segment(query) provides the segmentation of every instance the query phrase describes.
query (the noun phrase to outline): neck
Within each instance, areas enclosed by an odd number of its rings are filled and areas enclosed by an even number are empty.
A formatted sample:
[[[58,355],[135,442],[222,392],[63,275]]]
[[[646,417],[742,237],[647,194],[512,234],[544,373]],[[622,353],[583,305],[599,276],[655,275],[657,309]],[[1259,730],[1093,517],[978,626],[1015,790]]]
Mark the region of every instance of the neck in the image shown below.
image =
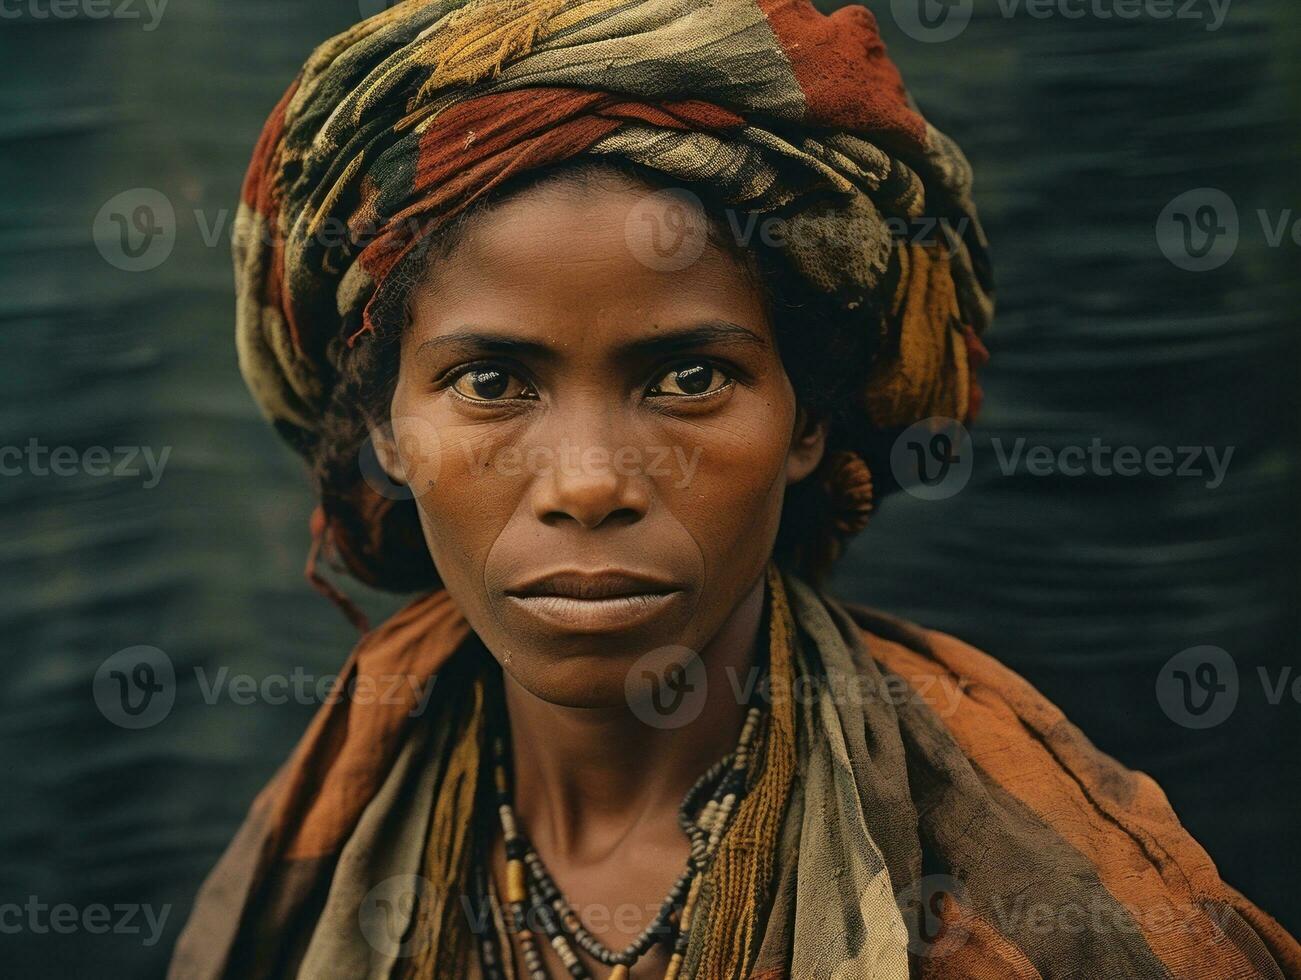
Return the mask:
[[[506,673],[503,677],[514,762],[514,809],[530,837],[554,853],[589,856],[618,847],[625,839],[650,826],[676,825],[678,808],[689,789],[708,768],[735,748],[748,706],[736,695],[750,679],[758,647],[766,580],[761,574],[701,655],[705,679],[705,704],[694,719],[679,727],[657,728],[645,723],[625,705],[609,708],[574,708],[548,703],[525,690]]]

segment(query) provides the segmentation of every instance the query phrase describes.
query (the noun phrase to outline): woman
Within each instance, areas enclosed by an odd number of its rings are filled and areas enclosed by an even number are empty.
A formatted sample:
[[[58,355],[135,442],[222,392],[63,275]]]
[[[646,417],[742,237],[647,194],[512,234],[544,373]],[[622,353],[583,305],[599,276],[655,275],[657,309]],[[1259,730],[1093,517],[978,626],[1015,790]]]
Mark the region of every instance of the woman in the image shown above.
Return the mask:
[[[813,585],[867,517],[890,472],[881,452],[901,429],[926,418],[971,419],[991,302],[985,251],[961,152],[916,113],[865,9],[824,17],[802,0],[409,0],[317,49],[266,124],[245,185],[236,244],[240,365],[264,412],[310,463],[320,498],[309,575],[365,629],[362,615],[315,570],[322,552],[367,584],[424,595],[363,638],[343,672],[349,695],[324,708],[205,886],[173,960],[173,977],[510,977],[1301,976],[1301,949],[1275,922],[1223,882],[1151,781],[1100,754],[1024,681],[959,641],[825,598]]]

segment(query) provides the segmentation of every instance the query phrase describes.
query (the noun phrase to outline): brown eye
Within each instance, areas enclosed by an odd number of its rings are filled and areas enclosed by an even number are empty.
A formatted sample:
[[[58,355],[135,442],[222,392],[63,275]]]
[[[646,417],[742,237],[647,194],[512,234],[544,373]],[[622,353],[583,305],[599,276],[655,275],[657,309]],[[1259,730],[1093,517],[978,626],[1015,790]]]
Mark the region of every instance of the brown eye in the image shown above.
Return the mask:
[[[507,399],[532,397],[532,390],[527,384],[503,368],[491,366],[468,369],[456,379],[452,386],[456,393],[468,399],[476,401],[490,401]]]
[[[715,366],[706,362],[687,362],[676,366],[665,373],[658,382],[651,387],[650,394],[655,395],[682,396],[706,394],[722,388],[732,380]]]

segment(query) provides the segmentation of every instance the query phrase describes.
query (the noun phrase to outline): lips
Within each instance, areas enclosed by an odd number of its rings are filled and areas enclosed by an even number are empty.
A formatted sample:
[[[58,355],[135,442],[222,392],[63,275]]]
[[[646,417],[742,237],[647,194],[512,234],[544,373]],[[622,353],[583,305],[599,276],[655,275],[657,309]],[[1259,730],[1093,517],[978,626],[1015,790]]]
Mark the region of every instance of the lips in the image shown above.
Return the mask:
[[[567,570],[549,573],[505,590],[508,601],[512,606],[545,625],[569,632],[614,632],[635,627],[661,614],[683,596],[683,589],[678,585],[656,577],[630,571],[610,570],[594,573]]]

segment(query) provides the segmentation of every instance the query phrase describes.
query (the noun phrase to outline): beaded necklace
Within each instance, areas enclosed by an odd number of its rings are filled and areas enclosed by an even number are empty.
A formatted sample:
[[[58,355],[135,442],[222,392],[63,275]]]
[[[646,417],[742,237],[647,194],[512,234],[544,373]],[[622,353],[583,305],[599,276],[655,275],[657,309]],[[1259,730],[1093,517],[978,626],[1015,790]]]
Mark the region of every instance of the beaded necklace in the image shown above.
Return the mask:
[[[676,980],[681,969],[690,932],[691,916],[703,870],[708,866],[744,793],[751,756],[765,714],[758,693],[764,685],[756,684],[736,748],[704,773],[687,793],[678,809],[678,821],[688,839],[690,851],[685,869],[673,885],[652,922],[622,951],[610,950],[586,929],[555,883],[535,849],[519,827],[513,809],[508,730],[504,711],[497,712],[496,732],[489,735],[493,758],[493,795],[506,849],[506,893],[500,907],[505,936],[500,928],[484,929],[481,936],[481,963],[486,980],[508,980],[503,959],[510,956],[510,934],[518,939],[528,980],[551,980],[538,945],[538,930],[555,951],[572,980],[593,980],[574,948],[574,944],[609,969],[608,980],[628,980],[630,967],[658,943],[672,951],[664,980]],[[472,883],[478,908],[495,910],[500,906],[488,867],[487,848],[481,840],[476,857]]]

